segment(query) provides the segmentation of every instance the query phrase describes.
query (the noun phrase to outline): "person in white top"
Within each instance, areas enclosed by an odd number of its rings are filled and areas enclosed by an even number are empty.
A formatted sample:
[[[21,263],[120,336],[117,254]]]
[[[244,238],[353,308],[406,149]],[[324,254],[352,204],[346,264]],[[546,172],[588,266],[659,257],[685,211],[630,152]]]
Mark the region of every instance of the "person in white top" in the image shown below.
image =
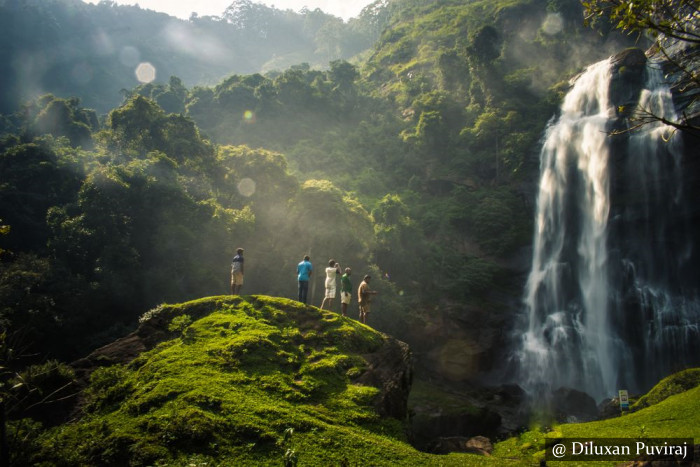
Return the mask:
[[[340,264],[335,262],[332,258],[329,262],[329,266],[325,270],[326,274],[325,287],[325,296],[322,303],[320,308],[324,309],[327,303],[329,310],[332,306],[333,300],[336,295],[336,276],[340,275],[341,271]]]

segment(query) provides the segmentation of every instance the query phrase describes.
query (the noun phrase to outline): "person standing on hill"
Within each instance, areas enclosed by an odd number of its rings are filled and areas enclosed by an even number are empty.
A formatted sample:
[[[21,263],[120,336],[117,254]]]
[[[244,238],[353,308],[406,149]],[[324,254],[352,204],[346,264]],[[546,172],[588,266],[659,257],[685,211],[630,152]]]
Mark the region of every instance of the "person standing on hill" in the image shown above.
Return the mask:
[[[352,293],[353,288],[350,279],[351,272],[351,268],[347,267],[345,271],[341,278],[341,310],[342,316],[347,316],[347,308],[351,301]]]
[[[239,295],[243,284],[244,272],[244,260],[243,256],[244,248],[238,248],[237,253],[233,258],[232,262],[231,275],[231,295]]]
[[[367,318],[369,314],[370,310],[371,295],[375,295],[379,292],[374,291],[369,288],[369,283],[372,277],[366,274],[363,281],[360,285],[358,289],[359,315],[360,320],[363,324],[367,324]]]
[[[321,305],[320,309],[324,309],[324,308],[327,303],[329,308],[331,310],[333,301],[336,295],[337,286],[336,281],[336,276],[341,274],[341,269],[340,264],[335,262],[332,258],[329,262],[329,266],[325,270],[326,274],[325,287],[325,295]]]
[[[297,267],[298,287],[298,301],[299,301],[305,304],[307,303],[309,281],[312,274],[313,269],[312,264],[310,261],[310,257],[306,255],[303,260],[299,263]]]

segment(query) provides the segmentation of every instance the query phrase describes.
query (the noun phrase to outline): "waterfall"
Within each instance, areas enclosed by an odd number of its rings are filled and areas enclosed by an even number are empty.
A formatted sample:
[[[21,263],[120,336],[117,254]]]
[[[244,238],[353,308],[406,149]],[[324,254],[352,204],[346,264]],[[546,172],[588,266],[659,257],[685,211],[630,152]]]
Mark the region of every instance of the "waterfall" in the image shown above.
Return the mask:
[[[618,120],[616,103],[611,102],[610,92],[614,69],[611,59],[590,66],[576,81],[564,101],[559,118],[547,128],[541,153],[540,178],[533,247],[533,261],[524,296],[524,320],[518,332],[521,340],[517,356],[520,382],[530,391],[540,392],[564,386],[582,390],[598,399],[615,396],[617,389],[643,390],[659,378],[684,365],[698,364],[700,308],[695,284],[687,285],[681,275],[692,253],[692,236],[685,220],[679,138],[663,123],[652,123],[620,136],[610,136],[612,125]],[[660,70],[649,64],[646,71],[646,82],[639,94],[640,107],[652,110],[655,114],[672,118],[673,108],[670,94]]]

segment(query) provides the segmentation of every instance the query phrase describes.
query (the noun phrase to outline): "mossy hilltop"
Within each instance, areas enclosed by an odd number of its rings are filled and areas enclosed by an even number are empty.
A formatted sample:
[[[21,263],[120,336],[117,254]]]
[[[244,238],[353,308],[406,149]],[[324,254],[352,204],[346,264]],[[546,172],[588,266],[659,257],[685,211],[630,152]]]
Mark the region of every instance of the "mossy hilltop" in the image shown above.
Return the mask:
[[[163,305],[144,316],[138,331],[75,364],[91,374],[73,421],[41,431],[34,428],[30,449],[17,461],[34,465],[469,465],[529,465],[539,460],[545,436],[585,436],[604,432],[606,437],[639,436],[639,425],[647,436],[700,438],[700,400],[698,387],[672,396],[628,416],[591,424],[561,425],[546,434],[537,429],[497,445],[492,458],[468,454],[432,455],[418,451],[410,445],[406,431],[406,400],[410,386],[411,370],[410,353],[406,345],[353,320],[290,300],[261,296],[213,297],[176,305]],[[31,422],[14,422],[13,429],[29,430]]]
[[[298,461],[299,465],[388,465],[443,464],[445,459],[418,452],[408,444],[403,421],[410,382],[410,354],[406,345],[348,318],[289,300],[259,296],[213,297],[176,305],[164,305],[144,315],[138,331],[82,360],[77,366],[104,365],[92,370],[77,420],[46,431],[38,438],[36,450],[29,462],[37,465],[276,465]],[[394,373],[380,374],[389,361],[394,361]],[[127,364],[119,362],[142,352]],[[460,460],[454,464],[465,465],[470,461]]]

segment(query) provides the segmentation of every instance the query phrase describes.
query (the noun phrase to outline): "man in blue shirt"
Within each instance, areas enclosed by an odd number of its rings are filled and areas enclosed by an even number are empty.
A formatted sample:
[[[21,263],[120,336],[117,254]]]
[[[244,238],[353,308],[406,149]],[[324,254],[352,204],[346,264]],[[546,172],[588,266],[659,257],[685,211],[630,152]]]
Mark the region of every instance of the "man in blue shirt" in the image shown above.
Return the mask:
[[[309,281],[312,274],[312,265],[310,261],[310,257],[306,255],[303,260],[303,261],[299,263],[297,267],[298,281],[298,300],[305,304],[307,303],[308,287]]]

